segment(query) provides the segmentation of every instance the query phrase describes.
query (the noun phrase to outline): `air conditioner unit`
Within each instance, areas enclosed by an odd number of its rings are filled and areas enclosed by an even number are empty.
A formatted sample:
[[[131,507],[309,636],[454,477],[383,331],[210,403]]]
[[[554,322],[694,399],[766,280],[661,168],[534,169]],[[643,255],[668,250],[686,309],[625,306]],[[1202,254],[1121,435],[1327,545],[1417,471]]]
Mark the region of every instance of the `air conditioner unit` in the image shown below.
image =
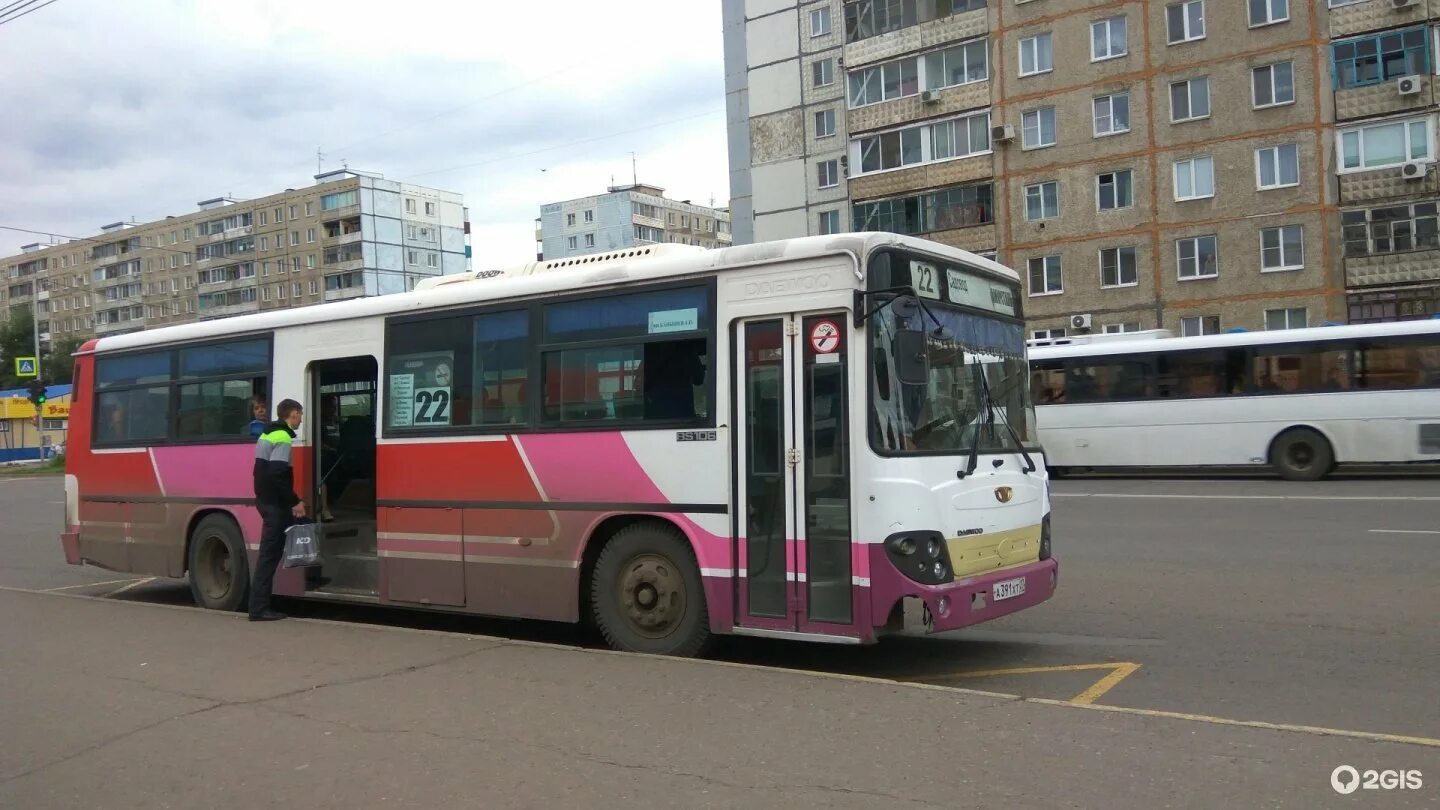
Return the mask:
[[[1402,164],[1402,177],[1407,180],[1412,181],[1416,181],[1424,179],[1427,173],[1428,166],[1425,162],[1417,161],[1410,161]]]
[[[939,96],[937,92],[933,90],[924,90],[920,95],[921,102],[927,104],[938,103],[939,100]]]
[[[1071,329],[1090,329],[1092,326],[1092,314],[1077,314],[1071,316],[1070,325]]]
[[[1407,96],[1420,94],[1422,90],[1421,80],[1420,76],[1412,75],[1398,78],[1396,82],[1397,93],[1401,96]]]
[[[1419,5],[1419,0],[1391,0],[1392,7],[1397,10],[1401,10],[1413,7]]]
[[[993,126],[991,130],[991,140],[995,142],[1002,142],[1013,141],[1015,137],[1015,130],[1013,125],[1001,125]]]

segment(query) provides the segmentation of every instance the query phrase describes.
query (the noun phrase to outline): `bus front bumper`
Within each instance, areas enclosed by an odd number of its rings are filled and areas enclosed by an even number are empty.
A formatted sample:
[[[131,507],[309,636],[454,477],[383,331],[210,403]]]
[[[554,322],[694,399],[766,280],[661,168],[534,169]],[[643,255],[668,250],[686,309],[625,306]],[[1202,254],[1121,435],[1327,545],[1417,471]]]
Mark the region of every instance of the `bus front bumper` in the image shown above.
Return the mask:
[[[882,577],[871,576],[871,599],[877,626],[894,626],[895,611],[898,606],[903,610],[903,627],[906,632],[941,632],[958,629],[995,619],[1042,603],[1053,595],[1058,585],[1058,562],[1053,558],[1024,564],[990,573],[968,577],[941,585],[926,585],[912,581],[894,567],[880,550],[879,559],[872,558],[872,572],[885,572]]]
[[[63,532],[60,537],[65,558],[67,563],[73,565],[83,565],[80,553],[79,531],[72,532]]]

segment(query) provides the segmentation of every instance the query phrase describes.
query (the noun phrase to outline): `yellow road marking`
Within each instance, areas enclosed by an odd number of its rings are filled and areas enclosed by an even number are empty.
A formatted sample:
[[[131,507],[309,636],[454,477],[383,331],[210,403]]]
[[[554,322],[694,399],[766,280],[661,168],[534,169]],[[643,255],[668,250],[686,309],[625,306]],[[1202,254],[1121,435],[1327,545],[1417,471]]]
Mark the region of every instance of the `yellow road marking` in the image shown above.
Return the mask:
[[[1140,668],[1140,664],[1132,662],[1114,662],[1110,663],[1080,664],[1010,668],[959,672],[955,673],[929,675],[923,676],[928,680],[942,680],[956,678],[969,678],[1099,670],[1110,670],[1109,674],[1072,699],[1071,702],[1085,705],[1092,704],[1122,681]]]
[[[133,581],[126,585],[105,594],[105,598],[113,597],[119,594],[137,587],[154,581],[157,577],[148,577]]]
[[[92,582],[63,586],[54,588],[44,589],[39,592],[52,593],[67,590],[98,586],[137,582],[134,578],[127,578],[107,581]]]
[[[1141,667],[1137,663],[1117,663],[1112,672],[1072,699],[1073,703],[1084,705],[1091,705],[1102,696]]]

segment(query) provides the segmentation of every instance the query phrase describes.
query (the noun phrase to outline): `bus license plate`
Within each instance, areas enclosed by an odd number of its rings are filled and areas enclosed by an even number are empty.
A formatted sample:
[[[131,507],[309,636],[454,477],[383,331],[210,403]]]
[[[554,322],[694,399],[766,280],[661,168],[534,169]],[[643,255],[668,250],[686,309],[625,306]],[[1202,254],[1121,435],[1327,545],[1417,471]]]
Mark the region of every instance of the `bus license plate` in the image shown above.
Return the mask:
[[[1026,589],[1026,579],[1022,577],[1003,581],[995,584],[992,589],[992,601],[999,601],[1024,594]]]

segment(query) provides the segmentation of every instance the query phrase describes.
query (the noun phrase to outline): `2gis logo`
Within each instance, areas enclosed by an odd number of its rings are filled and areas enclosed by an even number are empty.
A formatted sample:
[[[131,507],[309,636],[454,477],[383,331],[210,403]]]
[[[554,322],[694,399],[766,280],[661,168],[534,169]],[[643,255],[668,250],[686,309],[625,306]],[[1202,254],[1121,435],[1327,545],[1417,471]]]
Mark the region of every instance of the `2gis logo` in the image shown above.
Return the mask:
[[[1339,794],[1348,795],[1360,790],[1416,790],[1423,787],[1422,774],[1418,769],[1400,770],[1369,770],[1361,771],[1349,765],[1339,765],[1332,771],[1330,779],[1332,788]]]

